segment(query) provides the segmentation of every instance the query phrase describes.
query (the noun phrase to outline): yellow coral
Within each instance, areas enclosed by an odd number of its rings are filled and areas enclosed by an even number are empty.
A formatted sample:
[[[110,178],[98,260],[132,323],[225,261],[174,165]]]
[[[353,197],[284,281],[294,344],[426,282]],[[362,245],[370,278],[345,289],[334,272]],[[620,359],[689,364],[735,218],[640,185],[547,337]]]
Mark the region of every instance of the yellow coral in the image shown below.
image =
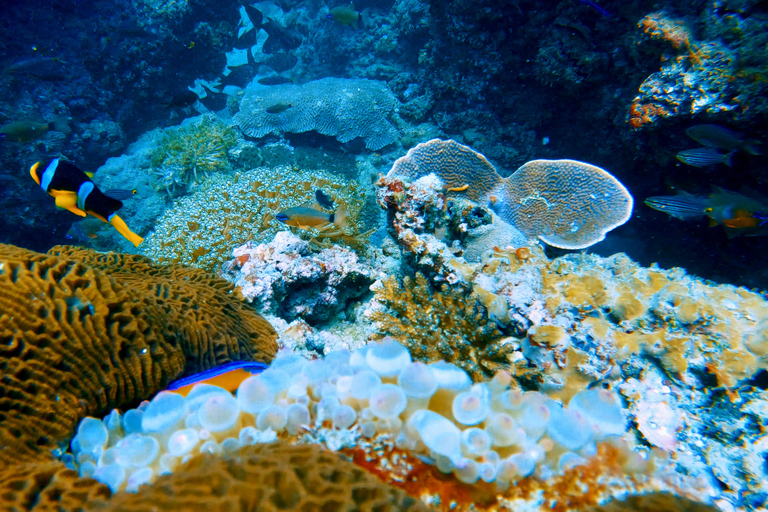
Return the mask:
[[[290,229],[275,219],[275,215],[282,210],[313,200],[316,188],[322,188],[334,196],[339,208],[346,208],[349,212],[350,227],[345,230],[336,229],[323,234],[316,230],[298,230],[297,235],[323,243],[327,241],[355,244],[361,244],[370,232],[363,232],[358,219],[364,200],[356,182],[348,183],[324,171],[297,171],[289,167],[282,167],[262,168],[232,175],[216,174],[191,194],[180,199],[156,223],[154,231],[141,246],[142,253],[161,263],[179,263],[213,271],[230,258],[232,249],[249,241],[260,242],[271,239],[277,231]]]
[[[493,374],[497,369],[508,368],[509,362],[508,356],[516,345],[503,342],[504,335],[494,321],[490,320],[486,311],[480,304],[476,295],[450,289],[444,284],[440,292],[433,292],[426,278],[418,272],[414,279],[406,277],[402,285],[393,277],[386,279],[375,291],[377,300],[386,306],[387,310],[373,313],[372,318],[377,325],[380,336],[390,336],[408,347],[413,357],[422,360],[444,360],[460,366],[476,380],[481,380]]]

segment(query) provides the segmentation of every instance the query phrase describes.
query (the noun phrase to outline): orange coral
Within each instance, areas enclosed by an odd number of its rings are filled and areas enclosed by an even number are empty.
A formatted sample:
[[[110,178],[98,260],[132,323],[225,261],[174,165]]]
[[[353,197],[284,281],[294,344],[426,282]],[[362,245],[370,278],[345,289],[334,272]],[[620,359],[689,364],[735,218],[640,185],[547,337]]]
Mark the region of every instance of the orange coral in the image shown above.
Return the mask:
[[[632,128],[636,130],[647,124],[653,123],[657,119],[660,117],[666,117],[670,116],[670,112],[660,105],[650,104],[640,104],[640,98],[638,97],[633,102],[629,110],[629,123]]]

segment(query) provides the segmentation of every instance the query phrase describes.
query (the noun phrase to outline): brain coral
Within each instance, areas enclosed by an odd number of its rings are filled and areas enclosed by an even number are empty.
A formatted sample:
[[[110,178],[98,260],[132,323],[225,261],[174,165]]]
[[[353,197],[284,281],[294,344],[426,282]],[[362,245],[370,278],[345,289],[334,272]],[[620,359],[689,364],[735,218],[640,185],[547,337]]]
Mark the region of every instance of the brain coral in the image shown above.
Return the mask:
[[[54,448],[57,442],[66,439],[82,416],[97,414],[150,396],[184,373],[192,373],[232,360],[271,360],[276,350],[276,333],[264,319],[228,294],[231,284],[196,270],[156,266],[142,256],[98,253],[84,249],[60,247],[45,255],[7,245],[0,245],[0,448],[0,464],[28,460]]]
[[[416,146],[395,162],[387,177],[402,177],[414,179],[433,173],[443,181],[448,189],[454,188],[466,190],[448,192],[491,207],[504,220],[531,238],[537,237],[549,245],[569,249],[585,248],[603,240],[607,232],[626,222],[632,214],[633,199],[624,186],[604,170],[586,163],[570,160],[536,160],[528,162],[507,178],[502,178],[484,156],[452,140],[444,141],[435,139]]]
[[[264,86],[255,82],[248,87],[240,105],[240,110],[234,117],[235,123],[249,136],[260,138],[270,133],[281,134],[285,132],[298,133],[314,130],[322,134],[336,137],[340,142],[345,143],[359,137],[363,138],[368,149],[377,150],[397,140],[398,131],[390,121],[394,116],[398,101],[384,83],[365,79],[326,78],[299,85],[287,84],[275,86]],[[270,107],[279,105],[291,107],[278,113],[269,113]]]
[[[371,512],[424,511],[431,509],[417,499],[409,497],[404,491],[384,483],[338,453],[329,451],[315,444],[293,445],[277,443],[249,445],[229,459],[205,454],[194,458],[178,472],[160,478],[149,488],[144,488],[138,493],[119,493],[109,502],[87,508],[94,510],[145,511],[151,510],[218,511],[252,511],[256,512],[297,511]]]
[[[340,178],[323,171],[295,171],[292,167],[261,168],[233,175],[215,175],[191,194],[180,199],[158,220],[153,234],[145,239],[140,248],[144,254],[161,263],[178,263],[216,271],[223,263],[231,258],[231,250],[250,241],[259,243],[271,240],[277,232],[289,228],[273,218],[275,214],[284,209],[313,201],[315,190],[321,188],[331,195],[340,207],[345,207],[350,213],[350,230],[355,234],[359,228],[356,220],[363,206],[363,199],[356,182],[344,183]],[[318,236],[316,229],[300,232],[301,237]],[[346,234],[339,232],[338,238],[344,240]]]

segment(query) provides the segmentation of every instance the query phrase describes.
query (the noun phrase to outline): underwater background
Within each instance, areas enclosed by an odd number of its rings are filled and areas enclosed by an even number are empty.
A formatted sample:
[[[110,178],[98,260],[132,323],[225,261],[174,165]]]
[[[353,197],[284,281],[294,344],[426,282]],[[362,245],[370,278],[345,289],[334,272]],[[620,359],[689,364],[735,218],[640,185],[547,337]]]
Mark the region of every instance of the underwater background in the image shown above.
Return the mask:
[[[0,218],[0,305],[0,481],[0,508],[11,510],[140,509],[148,498],[167,510],[314,509],[310,489],[320,480],[339,499],[324,510],[653,510],[764,510],[767,505],[768,219],[768,4],[758,0],[687,1],[361,0],[356,2],[187,0],[8,1],[0,14]],[[320,476],[279,479],[298,460],[315,460]],[[199,387],[181,399],[176,388],[211,381],[229,391]],[[345,453],[342,462],[314,445]],[[196,500],[182,497],[203,480]]]

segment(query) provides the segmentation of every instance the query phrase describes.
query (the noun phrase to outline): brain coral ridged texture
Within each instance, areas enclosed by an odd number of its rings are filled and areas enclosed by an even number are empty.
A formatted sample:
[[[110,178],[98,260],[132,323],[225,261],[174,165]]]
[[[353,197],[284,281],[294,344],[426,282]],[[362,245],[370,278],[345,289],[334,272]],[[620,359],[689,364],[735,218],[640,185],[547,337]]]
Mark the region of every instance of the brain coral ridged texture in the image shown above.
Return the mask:
[[[111,501],[87,508],[93,510],[138,511],[160,510],[209,511],[251,511],[258,512],[289,511],[304,512],[324,510],[338,512],[426,511],[431,509],[415,498],[411,498],[402,490],[385,484],[338,453],[332,452],[313,444],[293,445],[278,442],[248,446],[230,458],[218,457],[206,454],[195,457],[178,472],[159,478],[150,488],[143,488],[140,493],[119,493]]]
[[[177,377],[232,360],[271,360],[276,350],[276,333],[264,319],[227,294],[232,285],[199,271],[172,267],[156,267],[145,257],[114,254],[105,255],[82,249],[59,247],[45,255],[7,245],[0,245],[0,434],[0,467],[46,456],[56,443],[67,439],[82,416],[98,414],[151,396]]]
[[[263,86],[256,82],[247,89],[234,120],[246,135],[259,138],[271,133],[281,134],[285,132],[300,133],[314,130],[321,134],[335,137],[344,144],[358,137],[363,138],[367,148],[374,151],[394,142],[398,136],[398,131],[390,121],[399,102],[383,82],[361,79],[325,78],[300,85],[289,84],[273,86]],[[269,113],[270,107],[291,105],[278,113]]]
[[[448,193],[491,207],[501,219],[518,229],[530,238],[539,238],[549,245],[569,249],[586,248],[604,239],[606,233],[629,220],[633,206],[633,199],[624,186],[609,173],[593,165],[572,160],[536,160],[528,162],[507,178],[502,178],[484,156],[452,140],[445,141],[434,139],[413,148],[403,157],[397,160],[386,178],[401,177],[413,180],[433,173],[443,181]]]

